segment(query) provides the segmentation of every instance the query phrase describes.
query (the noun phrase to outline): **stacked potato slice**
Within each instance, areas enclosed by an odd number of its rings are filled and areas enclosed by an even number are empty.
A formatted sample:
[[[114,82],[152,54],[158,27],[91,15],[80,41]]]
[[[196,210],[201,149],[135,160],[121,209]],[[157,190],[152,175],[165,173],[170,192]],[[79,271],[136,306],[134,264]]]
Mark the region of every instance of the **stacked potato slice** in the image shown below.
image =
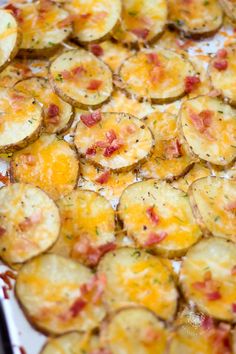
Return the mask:
[[[198,0],[49,0],[27,1],[12,0],[0,9],[0,164],[7,168],[0,171],[0,259],[10,269],[5,273],[0,273],[0,286],[7,302],[10,288],[9,276],[16,277],[15,295],[28,320],[36,330],[48,336],[43,347],[36,350],[40,354],[233,354],[236,317],[236,180],[235,168],[236,148],[236,47],[230,40],[236,38],[232,23],[235,19],[236,1]],[[217,33],[226,22],[230,45],[220,48]],[[224,12],[229,18],[224,21]],[[202,42],[201,37],[210,37]]]

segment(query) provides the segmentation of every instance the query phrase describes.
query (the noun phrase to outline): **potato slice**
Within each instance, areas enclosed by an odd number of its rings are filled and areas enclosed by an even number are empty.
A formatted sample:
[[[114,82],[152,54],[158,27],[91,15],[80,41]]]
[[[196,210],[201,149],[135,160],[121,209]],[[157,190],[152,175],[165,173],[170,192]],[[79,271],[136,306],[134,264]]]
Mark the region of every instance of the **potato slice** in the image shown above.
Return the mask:
[[[101,113],[98,111],[91,114],[82,114],[76,129],[74,141],[79,153],[83,157],[85,157],[94,164],[109,169],[119,171],[132,169],[139,163],[145,160],[149,155],[153,147],[153,139],[151,131],[139,119],[124,113]]]
[[[98,44],[97,43],[91,44],[88,47],[91,52],[96,56],[103,60],[110,68],[114,73],[118,72],[119,68],[123,62],[125,60],[130,56],[135,53],[135,51],[130,49],[119,43],[113,42],[111,40],[107,40]]]
[[[236,106],[236,89],[234,85],[236,76],[236,46],[234,45],[219,50],[211,61],[209,67],[208,71],[213,89],[214,89],[220,92],[222,97],[228,100],[232,105]]]
[[[57,204],[59,208],[62,224],[59,238],[55,245],[50,252],[58,254],[63,256],[70,257],[89,266],[95,266],[98,262],[101,256],[111,249],[115,249],[115,218],[114,211],[108,201],[103,197],[93,191],[75,190],[65,197],[58,200]]]
[[[185,58],[180,55],[169,50],[158,48],[150,49],[143,50],[132,56],[126,60],[120,69],[120,76],[125,89],[129,95],[134,95],[139,98],[152,100],[153,103],[165,103],[174,101],[184,96],[186,89],[186,78],[194,76],[195,74],[192,64]]]
[[[110,97],[113,88],[111,71],[106,64],[105,64],[91,53],[81,49],[77,50],[73,49],[60,54],[52,63],[50,67],[50,73],[53,87],[58,95],[64,100],[71,104],[83,109],[89,106],[96,107],[100,105]]]
[[[202,159],[217,165],[223,166],[229,164],[236,156],[236,111],[228,105],[218,99],[207,96],[200,96],[183,103],[180,113],[180,124],[183,136],[193,152]]]
[[[193,0],[189,1],[183,0],[168,0],[169,8],[169,19],[170,23],[187,36],[196,38],[204,36],[210,36],[217,32],[221,26],[223,22],[223,15],[222,10],[217,0]]]
[[[110,349],[113,354],[127,353],[146,354],[162,354],[166,353],[168,333],[162,321],[159,320],[153,313],[142,307],[135,308],[130,308],[124,309],[116,313],[108,324],[104,334],[106,340]]]
[[[75,151],[70,146],[68,143],[58,138],[54,135],[48,135],[44,134],[37,141],[26,148],[14,154],[11,163],[11,176],[16,181],[26,183],[30,183],[43,189],[51,198],[55,200],[70,193],[75,187],[77,182],[79,170],[79,166]]]
[[[222,329],[218,329],[213,327],[208,329],[208,328],[201,327],[194,325],[188,324],[184,324],[177,327],[174,332],[171,342],[170,342],[168,354],[175,354],[179,353],[190,354],[194,354],[198,353],[205,354],[231,353],[229,348],[230,338],[228,333]],[[220,335],[224,335],[225,336],[221,339]]]
[[[16,183],[0,189],[0,222],[1,226],[0,249],[0,258],[8,264],[17,263],[23,263],[29,259],[45,251],[53,245],[59,236],[60,224],[60,219],[58,209],[52,200],[41,190],[30,185]]]
[[[5,88],[0,88],[0,108],[1,112],[0,125],[0,153],[11,152],[24,147],[29,143],[37,138],[40,132],[42,123],[42,109],[35,99],[31,96],[22,93],[16,90]]]
[[[197,180],[201,178],[206,177],[211,175],[211,173],[210,169],[206,167],[203,163],[195,163],[193,167],[187,174],[176,181],[175,180],[172,184],[175,188],[180,189],[186,193],[187,193],[188,190],[191,184]]]
[[[219,0],[219,2],[223,9],[226,14],[231,20],[236,21],[236,1],[234,0]]]
[[[101,111],[104,112],[127,113],[141,119],[153,112],[153,108],[151,104],[148,102],[140,102],[136,99],[133,97],[127,97],[127,96],[123,91],[115,90],[112,95],[110,101],[102,106]]]
[[[13,12],[15,13],[20,25],[21,31],[23,35],[22,42],[20,48],[20,55],[42,56],[46,57],[58,48],[59,44],[62,42],[71,34],[72,28],[71,24],[68,20],[69,13],[53,2],[49,1],[37,1],[39,2],[25,3],[18,3],[13,5]]]
[[[81,331],[90,330],[98,326],[99,322],[105,317],[105,311],[101,301],[101,296],[104,288],[103,279],[93,274],[90,269],[76,262],[57,255],[49,254],[35,258],[24,265],[19,272],[16,281],[16,294],[19,301],[23,308],[26,315],[33,325],[43,332],[51,334],[63,334],[74,330]]]
[[[154,180],[151,179],[146,181],[133,184],[126,189],[121,196],[118,208],[118,213],[119,217],[123,223],[128,236],[133,237],[139,246],[146,248],[150,248],[157,253],[171,258],[181,256],[194,244],[198,241],[201,236],[200,230],[194,219],[189,202],[188,196],[181,191],[162,181]]]
[[[170,181],[178,178],[186,173],[192,166],[194,162],[194,158],[189,153],[184,145],[180,141],[177,131],[177,125],[176,116],[168,113],[154,112],[144,120],[153,133],[156,141],[154,152],[148,161],[142,165],[139,171],[139,176],[146,178],[164,179]]]
[[[189,190],[190,199],[195,216],[204,233],[213,235],[218,237],[222,237],[230,240],[236,242],[236,220],[235,216],[236,208],[236,181],[214,177],[205,177],[194,182],[191,186]]]
[[[136,174],[132,171],[126,172],[122,172],[118,174],[114,172],[109,171],[105,171],[102,169],[94,166],[84,160],[80,159],[80,169],[81,179],[79,182],[79,188],[92,190],[102,195],[111,202],[117,201],[120,197],[125,188],[136,181]]]
[[[121,13],[121,0],[113,0],[112,2],[108,0],[86,0],[86,3],[82,0],[68,0],[65,6],[68,11],[72,14],[74,20],[73,31],[73,38],[78,41],[84,43],[99,41],[103,40],[111,31],[116,25],[120,17]]]
[[[2,86],[7,87],[12,87],[19,81],[33,76],[42,77],[47,77],[48,75],[48,68],[49,62],[45,60],[35,60],[27,60],[14,59],[0,74],[0,81]]]
[[[178,294],[170,272],[160,259],[143,251],[132,248],[121,248],[117,250],[106,254],[101,261],[98,267],[98,274],[105,274],[107,282],[104,292],[104,300],[110,312],[120,309],[127,306],[143,306],[157,314],[161,318],[171,320],[175,314]]]
[[[236,320],[235,304],[236,294],[236,278],[235,274],[236,256],[236,245],[228,241],[221,238],[208,238],[210,239],[200,241],[199,243],[190,249],[183,261],[180,276],[180,281],[183,292],[187,300],[197,306],[199,310],[208,315],[220,320],[235,322]]]
[[[100,349],[99,341],[99,337],[96,335],[92,335],[88,332],[83,335],[77,332],[73,332],[57,337],[58,338],[49,339],[48,341],[40,353],[41,354],[73,354],[71,353],[82,354],[91,353],[92,351],[96,354],[96,350]]]
[[[153,41],[160,36],[163,31],[164,31],[167,20],[167,0],[127,0],[122,2],[123,7],[122,12],[122,16],[120,25],[115,28],[113,32],[113,37],[119,41],[129,44],[148,42]]]
[[[16,89],[26,94],[29,94],[34,97],[43,104],[44,118],[44,129],[46,133],[56,133],[60,134],[64,132],[69,128],[72,123],[74,116],[72,107],[57,96],[52,90],[47,79],[43,78],[35,77],[31,77],[31,78],[24,80],[18,82],[15,86]]]
[[[21,34],[19,30],[17,22],[13,15],[7,11],[2,9],[0,9],[1,24],[0,27],[0,69],[3,70],[15,56],[18,52],[21,41]]]

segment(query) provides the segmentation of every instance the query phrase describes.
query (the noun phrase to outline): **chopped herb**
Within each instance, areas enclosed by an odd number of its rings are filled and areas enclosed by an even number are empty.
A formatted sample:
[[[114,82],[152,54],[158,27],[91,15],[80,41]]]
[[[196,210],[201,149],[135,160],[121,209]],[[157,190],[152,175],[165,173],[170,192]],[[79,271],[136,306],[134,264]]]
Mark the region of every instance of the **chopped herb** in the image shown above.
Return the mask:
[[[29,123],[32,124],[33,124],[32,120],[28,120]]]
[[[95,230],[96,231],[96,235],[99,236],[99,230],[97,226]]]
[[[161,284],[161,282],[157,279],[155,278],[154,277],[153,282],[154,284],[158,284],[156,283]]]
[[[71,235],[66,235],[66,238],[70,240],[74,239],[73,238],[73,236]]]
[[[184,25],[184,21],[179,19],[177,19],[173,21],[178,25],[176,26],[183,26]]]
[[[141,252],[137,250],[132,253],[132,257],[139,258],[141,256]]]
[[[48,43],[50,46],[54,46],[54,43],[49,41]]]
[[[216,222],[220,219],[220,216],[216,216],[214,219],[215,223]]]
[[[218,113],[223,114],[223,111],[218,111]]]
[[[7,25],[7,28],[11,28],[11,24],[9,22]]]
[[[58,81],[62,82],[63,80],[62,75],[61,74],[57,74],[57,76],[55,78],[56,81]]]
[[[204,1],[203,5],[206,6],[210,5],[209,4],[209,1],[207,0],[205,1]]]
[[[137,16],[138,12],[136,11],[130,11],[127,13],[131,16]]]

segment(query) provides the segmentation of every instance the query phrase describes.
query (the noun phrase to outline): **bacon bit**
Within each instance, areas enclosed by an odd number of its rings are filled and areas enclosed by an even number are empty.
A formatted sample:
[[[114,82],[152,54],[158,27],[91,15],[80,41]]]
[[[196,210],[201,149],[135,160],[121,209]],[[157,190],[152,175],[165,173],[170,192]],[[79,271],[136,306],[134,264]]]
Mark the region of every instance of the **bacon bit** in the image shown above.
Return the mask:
[[[89,18],[91,15],[90,13],[83,13],[85,14],[81,14],[79,15],[81,19],[85,19],[84,20]]]
[[[226,49],[224,48],[219,50],[218,50],[216,54],[217,58],[222,59],[226,59],[228,55],[228,53]]]
[[[6,233],[6,229],[0,226],[0,237],[1,237]]]
[[[157,225],[158,224],[160,220],[154,209],[154,206],[150,207],[146,210],[147,215],[152,222]]]
[[[208,128],[209,127],[210,127],[212,123],[212,119],[214,115],[214,112],[209,110],[203,110],[199,115],[203,122],[204,127]]]
[[[92,156],[96,155],[96,148],[95,147],[91,147],[86,150],[86,155],[91,155]]]
[[[97,124],[97,123],[101,121],[102,117],[101,113],[100,111],[96,111],[88,114],[82,114],[80,117],[81,121],[88,127],[91,127]]]
[[[9,181],[9,176],[5,175],[5,177],[1,172],[0,174],[0,182],[6,185],[9,184],[10,180]]]
[[[235,213],[236,211],[236,201],[231,202],[233,203],[228,204],[225,208],[225,210],[230,211]]]
[[[20,353],[23,354],[27,354],[25,349],[21,346],[19,348]]]
[[[12,288],[11,282],[8,276],[4,273],[0,273],[0,280],[1,278],[8,287],[8,290],[11,290]]]
[[[154,64],[156,66],[160,66],[160,62],[157,54],[155,53],[148,53],[147,55],[148,61],[150,64]]]
[[[60,28],[66,27],[71,25],[74,21],[78,20],[82,17],[79,15],[72,14],[70,15],[64,19],[58,22],[57,25]]]
[[[96,182],[100,184],[104,184],[107,183],[110,177],[110,173],[111,172],[107,171],[105,172],[95,180]]]
[[[200,282],[196,282],[192,284],[193,288],[198,291],[202,292],[207,298],[207,300],[212,301],[218,300],[222,297],[218,289],[219,287],[218,283],[212,279],[212,275],[210,271],[209,271],[204,274],[204,281]]]
[[[141,27],[140,29],[138,28],[136,29],[131,30],[131,32],[139,38],[145,40],[148,36],[150,31],[148,30],[150,29],[144,28],[142,29]]]
[[[191,40],[181,41],[180,39],[176,39],[176,43],[179,48],[184,50],[187,49],[192,45],[193,41]]]
[[[51,103],[48,108],[47,115],[50,118],[54,118],[52,117],[58,116],[60,111],[58,106],[55,104]]]
[[[192,121],[195,128],[201,133],[205,135],[208,139],[213,140],[213,138],[211,134],[209,133],[208,129],[211,125],[214,112],[209,110],[205,110],[198,114],[192,111],[190,111],[190,117]]]
[[[18,8],[12,4],[8,4],[10,5],[5,6],[4,9],[9,10],[10,10],[16,19],[21,22],[23,20],[21,15],[22,13],[21,9]]]
[[[101,349],[96,349],[91,352],[88,353],[90,354],[112,354],[110,350],[106,348],[99,348]]]
[[[194,282],[192,285],[195,290],[197,290],[201,291],[205,289],[205,282]]]
[[[11,95],[11,99],[14,101],[20,101],[24,99],[24,96],[22,94],[14,93]]]
[[[181,147],[181,145],[178,139],[170,141],[165,149],[165,155],[167,159],[180,158],[178,157],[182,156]]]
[[[92,303],[96,304],[99,300],[100,300],[105,288],[106,284],[106,276],[103,274],[98,275],[96,274],[91,280],[89,283],[86,283],[82,285],[80,289],[81,291],[81,295],[84,296],[90,295],[91,292],[93,295],[92,299]]]
[[[217,97],[221,95],[222,94],[221,90],[214,89],[210,91],[208,95],[210,96],[208,97]]]
[[[90,47],[91,52],[96,56],[99,57],[103,55],[104,53],[103,48],[98,44],[92,44]]]
[[[72,79],[73,77],[70,71],[66,70],[65,70],[61,72],[61,75],[63,79],[68,80]]]
[[[98,88],[100,88],[103,82],[104,81],[93,79],[95,80],[92,80],[90,81],[88,86],[87,87],[88,90],[98,90]]]
[[[24,153],[26,154],[22,154],[21,159],[22,159],[22,163],[30,166],[34,166],[36,164],[36,160],[34,156],[29,153]]]
[[[110,130],[106,133],[106,137],[108,141],[110,144],[116,139],[117,139],[117,136],[114,130],[112,129]]]
[[[213,65],[215,69],[217,69],[219,71],[223,71],[227,69],[228,67],[228,61],[224,59],[220,60],[215,61]]]
[[[106,147],[106,148],[103,155],[105,156],[103,157],[110,157],[123,146],[123,144],[119,139],[115,139],[117,140],[114,140],[110,146]]]
[[[135,130],[137,129],[135,125],[134,124],[130,124],[126,127],[126,131],[130,134],[132,134],[137,131]]]
[[[42,216],[41,212],[36,212],[30,217],[25,217],[25,220],[18,225],[20,229],[21,232],[27,231],[28,230],[33,226],[37,224],[41,221],[42,217]]]
[[[234,266],[233,267],[231,271],[231,273],[233,276],[236,275],[236,265]]]
[[[99,249],[101,253],[101,257],[102,256],[106,253],[110,251],[112,251],[116,249],[116,244],[112,242],[109,242],[109,243],[99,246]]]
[[[192,92],[197,88],[200,83],[200,78],[196,76],[187,76],[185,79],[185,91],[187,94]]]
[[[75,76],[80,77],[82,73],[85,73],[86,71],[86,70],[83,66],[80,66],[76,67],[71,70],[72,74],[77,75]]]
[[[14,272],[13,274],[13,272],[9,270],[5,272],[6,276],[14,280],[16,279],[16,276]]]
[[[77,317],[78,315],[84,308],[87,304],[87,301],[85,301],[79,297],[70,308],[70,310],[69,310],[72,316],[73,317]]]
[[[222,297],[219,291],[217,291],[210,293],[206,294],[208,300],[211,301],[215,301],[221,299]]]
[[[157,340],[160,336],[160,333],[156,332],[158,331],[152,327],[150,327],[145,329],[144,330],[142,334],[141,332],[141,341],[146,344],[150,344]]]
[[[32,75],[32,72],[30,68],[29,67],[28,68],[26,64],[18,62],[17,62],[13,64],[15,65],[14,66],[15,68],[20,70],[24,76]]]
[[[58,116],[54,116],[56,117],[47,118],[47,123],[54,125],[58,125],[60,121],[60,117]]]
[[[6,286],[3,286],[2,288],[4,299],[9,299],[10,298],[8,292],[9,288],[8,290]]]
[[[148,238],[146,242],[144,244],[145,248],[146,247],[152,246],[161,242],[169,235],[165,232],[155,233],[156,232],[151,232],[148,236]]]
[[[214,323],[212,318],[208,316],[204,315],[201,322],[201,325],[204,330],[209,330],[213,328],[214,328]]]
[[[233,313],[236,313],[236,303],[233,303],[232,305],[232,309]]]

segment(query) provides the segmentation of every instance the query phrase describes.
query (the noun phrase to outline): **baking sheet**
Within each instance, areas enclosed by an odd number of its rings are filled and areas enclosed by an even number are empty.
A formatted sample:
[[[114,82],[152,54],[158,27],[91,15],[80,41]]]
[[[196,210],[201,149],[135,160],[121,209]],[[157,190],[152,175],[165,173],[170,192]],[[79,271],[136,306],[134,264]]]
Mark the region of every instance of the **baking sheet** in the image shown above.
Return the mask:
[[[10,338],[14,354],[22,354],[21,348],[23,348],[27,354],[39,354],[40,351],[46,339],[46,337],[33,329],[26,319],[15,298],[13,291],[9,292],[10,299],[4,299],[4,295],[1,290],[4,283],[0,278],[0,300],[2,303],[10,335]],[[188,52],[191,58],[196,65],[201,74],[201,79],[204,79],[206,83],[206,88],[202,87],[200,93],[205,93],[209,91],[209,87],[206,78],[206,69],[210,58],[206,55],[211,55],[216,52],[219,48],[232,43],[236,43],[236,32],[231,24],[226,23],[218,33],[212,38],[194,42],[187,42],[187,40],[179,40],[178,44],[179,48],[180,46],[188,43]],[[154,46],[162,46],[171,49],[175,48],[177,37],[171,32],[166,32],[159,42]],[[178,101],[168,105],[159,105],[153,106],[153,109],[162,111],[166,110],[172,113],[177,113],[181,103],[182,102]],[[0,159],[0,172],[4,174],[6,173],[8,167],[8,163]],[[7,267],[0,263],[0,273],[6,271]],[[79,186],[88,188],[88,184],[81,181],[79,181]],[[112,204],[115,205],[117,201],[114,199]],[[93,189],[93,184],[91,183],[89,188]],[[0,0],[0,5],[5,2]],[[68,141],[71,137],[67,136]]]

